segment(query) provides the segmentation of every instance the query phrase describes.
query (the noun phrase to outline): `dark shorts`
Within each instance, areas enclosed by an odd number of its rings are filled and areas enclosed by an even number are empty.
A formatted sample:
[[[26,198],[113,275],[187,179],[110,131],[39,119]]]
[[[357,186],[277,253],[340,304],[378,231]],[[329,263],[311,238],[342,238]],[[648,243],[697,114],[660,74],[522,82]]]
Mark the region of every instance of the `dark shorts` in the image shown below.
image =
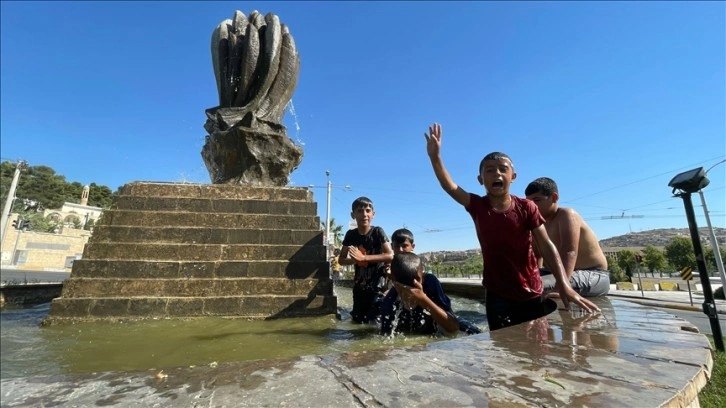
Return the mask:
[[[557,303],[551,299],[543,299],[540,297],[526,301],[515,301],[506,299],[487,291],[485,304],[489,330],[492,331],[536,319],[548,315],[557,309]]]
[[[351,313],[351,318],[354,323],[376,323],[380,315],[380,308],[383,297],[382,293],[375,288],[370,286],[354,285],[352,290],[353,298],[353,307]]]

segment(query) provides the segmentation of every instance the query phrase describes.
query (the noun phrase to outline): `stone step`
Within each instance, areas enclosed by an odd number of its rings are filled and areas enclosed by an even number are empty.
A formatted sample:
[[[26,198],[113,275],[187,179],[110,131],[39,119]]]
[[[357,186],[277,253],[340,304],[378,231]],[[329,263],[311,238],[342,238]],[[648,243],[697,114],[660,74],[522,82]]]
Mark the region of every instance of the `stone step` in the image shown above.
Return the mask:
[[[322,242],[323,232],[318,229],[306,230],[274,229],[249,229],[227,228],[190,227],[102,226],[96,229],[93,234],[92,242],[96,243],[109,242],[125,243],[136,242],[141,243],[146,242],[169,243],[202,244],[249,244],[272,245],[303,245],[309,243]]]
[[[73,277],[64,281],[62,298],[82,298],[91,297],[114,298],[153,297],[223,297],[261,295],[306,296],[333,295],[333,284],[332,280],[322,281],[315,279],[259,278],[194,279],[167,279],[81,278]]]
[[[317,244],[297,245],[277,245],[203,244],[151,243],[118,243],[90,242],[84,248],[83,259],[132,260],[163,261],[229,261],[252,260],[280,260],[317,261],[326,259],[324,246],[321,241]]]
[[[173,197],[190,198],[223,199],[282,201],[313,201],[312,192],[304,187],[260,187],[218,184],[190,184],[155,182],[131,182],[119,188],[118,197],[130,196],[145,197]]]
[[[153,226],[164,227],[168,226],[183,227],[207,227],[211,228],[230,227],[243,227],[249,229],[290,229],[294,230],[315,229],[320,229],[320,220],[318,216],[310,215],[303,216],[291,215],[250,214],[228,213],[203,213],[172,211],[152,211],[118,210],[111,209],[105,211],[99,221],[98,228],[109,225],[120,226]]]
[[[336,313],[337,303],[335,296],[266,296],[254,295],[252,296],[205,297],[107,298],[57,298],[52,301],[48,318],[42,323],[46,325],[79,321],[126,319],[133,320],[150,318],[191,317],[203,317],[214,316],[236,318],[267,319],[273,318],[332,314]]]
[[[264,200],[238,199],[185,198],[175,197],[156,197],[120,196],[114,202],[112,209],[122,210],[194,212],[236,213],[249,214],[303,215],[308,214],[313,216],[317,214],[317,203],[307,201],[289,201],[285,202]]]
[[[329,275],[329,262],[318,260],[305,261],[299,260],[258,260],[221,262],[203,261],[158,261],[136,260],[101,260],[81,259],[74,262],[71,278],[80,277],[115,278],[186,278],[193,279],[259,277],[298,279],[327,279]]]

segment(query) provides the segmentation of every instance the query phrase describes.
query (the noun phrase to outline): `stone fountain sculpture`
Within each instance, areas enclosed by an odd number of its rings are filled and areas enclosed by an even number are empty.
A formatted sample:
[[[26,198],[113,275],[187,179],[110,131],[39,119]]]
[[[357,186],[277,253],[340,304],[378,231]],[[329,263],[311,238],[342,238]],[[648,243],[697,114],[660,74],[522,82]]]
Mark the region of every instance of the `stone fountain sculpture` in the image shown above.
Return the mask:
[[[286,26],[280,23],[279,17],[271,13],[264,16],[256,11],[252,11],[247,18],[241,11],[235,11],[233,19],[223,20],[213,32],[211,46],[213,67],[219,96],[219,106],[206,110],[207,120],[204,126],[209,133],[201,153],[212,182],[216,184],[226,184],[272,186],[287,186],[289,174],[300,164],[303,152],[286,134],[286,130],[281,121],[296,86],[300,62],[293,38]]]
[[[247,18],[237,10],[232,20],[224,20],[213,32],[212,53],[220,106],[206,110],[208,133],[202,154],[213,184],[135,182],[122,186],[110,208],[105,210],[84,250],[82,259],[77,260],[59,298],[54,299],[44,325],[79,321],[157,318],[190,318],[214,316],[259,319],[334,314],[337,306],[315,201],[307,188],[287,187],[289,174],[301,163],[302,150],[287,137],[281,120],[295,87],[299,68],[298,53],[288,30],[273,13],[264,16],[253,10]]]

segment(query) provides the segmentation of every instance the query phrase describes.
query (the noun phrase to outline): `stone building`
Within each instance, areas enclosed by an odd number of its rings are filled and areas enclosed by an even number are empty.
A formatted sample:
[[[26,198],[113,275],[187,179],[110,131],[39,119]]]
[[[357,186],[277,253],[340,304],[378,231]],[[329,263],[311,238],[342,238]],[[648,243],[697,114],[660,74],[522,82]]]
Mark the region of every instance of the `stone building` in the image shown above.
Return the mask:
[[[13,223],[17,221],[20,216],[16,213],[10,214],[5,230],[5,236],[2,242],[0,262],[3,268],[12,269],[55,271],[65,271],[70,272],[74,260],[81,258],[84,247],[92,234],[92,227],[84,229],[88,224],[93,225],[100,217],[103,211],[100,207],[88,206],[89,186],[84,186],[80,204],[66,202],[60,209],[43,210],[44,217],[61,222],[53,233],[19,230],[13,227]]]

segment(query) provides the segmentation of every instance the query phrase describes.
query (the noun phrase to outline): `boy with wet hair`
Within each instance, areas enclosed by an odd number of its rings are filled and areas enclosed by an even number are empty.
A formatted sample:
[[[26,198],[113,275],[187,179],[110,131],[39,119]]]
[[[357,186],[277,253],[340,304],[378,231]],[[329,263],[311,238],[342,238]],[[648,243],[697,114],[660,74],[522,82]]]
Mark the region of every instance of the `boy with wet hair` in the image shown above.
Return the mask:
[[[423,263],[420,259],[414,263],[413,258],[401,258],[402,266],[397,271],[397,276],[393,276],[393,267],[389,264],[389,288],[383,300],[381,310],[381,334],[390,335],[394,330],[394,322],[397,311],[401,310],[395,326],[397,333],[406,331],[422,334],[430,334],[439,332],[449,335],[456,331],[449,330],[454,326],[448,319],[452,316],[456,321],[458,330],[468,334],[478,334],[482,331],[472,323],[458,318],[452,311],[450,299],[446,296],[437,277],[424,272]],[[392,235],[392,243],[395,260],[399,254],[413,253],[415,246],[413,233],[409,229],[402,228],[395,231]],[[449,316],[439,313],[430,311],[432,306],[427,303],[431,301]],[[404,302],[407,299],[416,304],[412,311],[404,307]]]
[[[442,333],[448,335],[454,335],[459,329],[459,323],[457,318],[452,312],[450,299],[446,296],[438,280],[434,275],[425,273],[423,263],[419,256],[411,252],[398,252],[394,257],[391,263],[391,279],[393,283],[393,287],[384,298],[381,310],[381,335],[391,335],[394,331],[421,334]]]
[[[407,229],[403,228],[397,230],[392,234],[391,239],[392,247],[394,255],[403,252],[413,252],[415,248],[413,233]],[[392,287],[392,282],[390,278],[390,263],[386,263],[385,267],[386,275],[386,287],[384,293],[384,297]]]
[[[534,202],[545,220],[545,228],[548,235],[557,249],[567,277],[573,289],[581,295],[587,297],[608,295],[610,284],[607,260],[593,231],[574,209],[558,206],[559,194],[557,184],[549,177],[540,177],[531,182],[525,190],[526,197]],[[550,273],[548,265],[544,264],[545,268],[539,269],[542,277],[544,292],[553,292],[556,287],[555,277]],[[538,264],[543,261],[535,245],[535,253],[538,257]]]
[[[588,312],[600,311],[594,304],[574,291],[566,278],[558,252],[549,238],[537,206],[531,201],[514,196],[509,193],[510,184],[516,177],[511,159],[505,153],[495,152],[486,155],[479,165],[478,182],[484,186],[486,193],[483,197],[466,191],[453,181],[445,167],[440,155],[442,140],[441,124],[433,123],[425,135],[428,155],[435,174],[442,188],[471,215],[480,245],[484,264],[483,283],[485,289],[487,318],[490,331],[532,320],[550,313],[556,309],[556,304],[550,299],[543,296],[542,283],[532,245],[533,237],[546,263],[551,266],[557,283],[558,294],[567,308],[571,300]]]
[[[380,314],[380,304],[386,284],[385,264],[393,259],[393,252],[387,236],[382,228],[371,224],[375,214],[372,201],[366,197],[358,197],[352,204],[351,217],[356,220],[357,228],[349,230],[345,235],[338,261],[342,265],[355,265],[353,293],[353,307],[351,313],[353,323],[376,323]]]
[[[414,238],[413,233],[409,230],[405,228],[402,228],[397,230],[392,234],[391,239],[394,255],[398,253],[405,252],[413,252],[415,248]]]

